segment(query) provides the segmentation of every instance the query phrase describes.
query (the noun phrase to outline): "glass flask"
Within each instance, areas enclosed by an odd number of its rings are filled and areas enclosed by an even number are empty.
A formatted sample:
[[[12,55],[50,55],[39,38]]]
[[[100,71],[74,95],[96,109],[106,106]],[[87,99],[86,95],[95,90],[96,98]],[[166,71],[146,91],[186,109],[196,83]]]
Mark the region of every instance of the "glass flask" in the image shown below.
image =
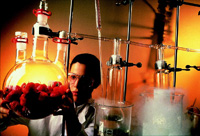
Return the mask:
[[[100,136],[126,136],[130,135],[131,117],[132,111],[132,107],[133,105],[127,102],[123,102],[122,99],[123,98],[122,91],[122,70],[121,66],[122,62],[122,59],[120,55],[121,43],[121,39],[114,39],[114,48],[113,55],[111,55],[110,60],[106,63],[109,67],[108,69],[106,89],[106,98],[101,101],[97,101],[96,107],[95,126],[95,135]]]
[[[68,84],[66,84],[66,74],[63,68],[61,68],[50,60],[49,61],[48,54],[48,42],[50,35],[51,37],[50,29],[47,23],[48,16],[50,16],[50,12],[46,11],[47,7],[46,1],[41,1],[40,4],[41,9],[34,10],[34,13],[37,17],[37,22],[34,24],[33,29],[34,38],[33,39],[33,46],[32,55],[30,58],[26,59],[19,63],[16,63],[10,70],[6,76],[3,83],[3,100],[2,105],[6,108],[8,108],[16,114],[30,119],[37,119],[42,118],[51,114],[56,110],[57,110],[62,103],[62,95],[64,95],[67,88],[68,88]],[[15,57],[19,58],[19,54]],[[17,41],[20,40],[17,36]]]
[[[148,89],[144,91],[146,92],[141,93],[143,103],[141,103],[141,112],[138,118],[140,118],[142,122],[142,135],[153,135],[151,136],[158,135],[183,135],[182,125],[183,103],[183,99],[184,95],[181,93],[181,90],[174,89],[170,89],[170,85],[168,65],[164,59],[164,50],[162,47],[158,49],[157,58],[157,60],[155,66],[156,72],[155,70],[154,81],[154,87]]]
[[[109,62],[107,62],[108,67],[109,66],[107,74],[107,81],[106,88],[107,90],[106,95],[106,99],[111,101],[112,102],[117,102],[121,101],[123,97],[122,96],[122,72],[121,63],[122,59],[120,55],[121,45],[121,39],[114,39],[114,49],[113,56],[112,54]]]
[[[58,81],[62,83],[63,84],[65,84],[66,80],[66,75],[65,71],[52,62],[48,57],[48,41],[49,33],[45,33],[48,31],[42,31],[45,30],[49,30],[49,26],[47,23],[48,18],[51,14],[51,12],[47,11],[47,4],[45,1],[41,1],[40,4],[40,9],[34,10],[33,9],[33,13],[37,16],[37,22],[34,24],[33,29],[34,38],[33,39],[33,45],[32,56],[28,59],[25,60],[21,63],[16,63],[11,69],[6,76],[3,83],[3,88],[7,87],[8,86],[14,86],[19,85],[20,87],[23,83],[27,83],[30,82],[44,84],[48,85],[50,83],[48,82]]]

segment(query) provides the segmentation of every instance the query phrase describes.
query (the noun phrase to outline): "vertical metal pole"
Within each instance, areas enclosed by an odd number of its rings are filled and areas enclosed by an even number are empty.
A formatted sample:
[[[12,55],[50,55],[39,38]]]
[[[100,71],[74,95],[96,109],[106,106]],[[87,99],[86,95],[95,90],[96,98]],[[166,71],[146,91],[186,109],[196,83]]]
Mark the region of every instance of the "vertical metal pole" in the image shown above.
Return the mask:
[[[73,13],[74,4],[74,0],[71,0],[70,7],[69,22],[69,26],[68,30],[69,34],[71,33],[72,29],[72,25]],[[66,64],[67,78],[68,76],[69,65],[70,51],[70,43],[68,46],[67,55]],[[62,128],[62,136],[66,135],[65,134],[65,122],[66,118],[65,120],[65,115],[63,115]],[[69,36],[68,38],[70,38],[70,34]]]
[[[132,14],[132,7],[133,3],[132,0],[129,0],[129,9],[128,24],[127,37],[127,41],[130,41],[130,36],[131,28]],[[128,70],[128,66],[126,66],[125,69],[124,85],[123,94],[123,101],[125,102],[126,101],[126,97],[127,83]],[[127,43],[126,48],[126,61],[128,64],[129,54],[129,43]]]
[[[74,4],[74,0],[71,0],[70,9],[69,22],[69,26],[68,30],[69,34],[71,33],[72,29],[72,25],[73,13]],[[69,69],[69,65],[70,51],[70,43],[68,46],[67,55],[66,64],[67,74]],[[70,38],[70,34],[69,36],[68,38]]]
[[[180,8],[180,7],[179,3],[177,6],[176,15],[176,24],[175,39],[175,46],[178,47],[178,37],[179,23]],[[177,57],[178,51],[179,50],[175,49],[174,60],[174,70],[173,83],[173,87],[176,87],[176,75],[177,61]]]

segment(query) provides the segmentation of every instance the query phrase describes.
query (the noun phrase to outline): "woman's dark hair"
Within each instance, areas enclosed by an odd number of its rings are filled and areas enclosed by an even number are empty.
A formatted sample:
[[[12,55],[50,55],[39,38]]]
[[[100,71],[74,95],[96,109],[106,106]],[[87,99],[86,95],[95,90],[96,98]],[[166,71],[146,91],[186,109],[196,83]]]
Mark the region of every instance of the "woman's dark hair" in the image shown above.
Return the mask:
[[[85,64],[86,66],[86,75],[87,75],[94,79],[93,88],[94,89],[98,87],[100,85],[101,81],[100,67],[100,63],[99,59],[95,56],[91,54],[85,53],[84,54],[80,54],[75,57],[72,61],[70,65],[70,70],[72,66],[72,65],[77,62],[82,63],[80,64]]]

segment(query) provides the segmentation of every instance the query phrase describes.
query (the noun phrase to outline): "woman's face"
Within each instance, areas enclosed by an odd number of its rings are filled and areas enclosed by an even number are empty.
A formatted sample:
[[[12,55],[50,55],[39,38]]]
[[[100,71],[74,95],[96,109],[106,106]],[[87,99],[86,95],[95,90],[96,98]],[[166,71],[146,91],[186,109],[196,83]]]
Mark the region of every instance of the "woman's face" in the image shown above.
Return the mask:
[[[88,79],[86,73],[86,65],[84,64],[82,64],[78,62],[77,62],[73,64],[72,65],[71,70],[68,76],[68,81],[70,85],[70,89],[73,95],[74,102],[77,104],[81,104],[83,103],[90,98],[91,94],[91,90],[89,88]]]

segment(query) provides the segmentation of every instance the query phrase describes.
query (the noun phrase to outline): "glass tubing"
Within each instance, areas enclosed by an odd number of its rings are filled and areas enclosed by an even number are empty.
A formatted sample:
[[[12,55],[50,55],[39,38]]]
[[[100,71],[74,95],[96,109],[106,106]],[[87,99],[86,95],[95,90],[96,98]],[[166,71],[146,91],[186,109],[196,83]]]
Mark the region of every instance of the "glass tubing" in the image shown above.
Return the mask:
[[[170,49],[177,50],[175,49],[183,51],[190,52],[200,53],[200,49],[195,49],[182,47],[178,47],[170,45],[158,44],[147,44],[136,42],[124,40],[121,40],[121,43],[124,44],[128,44],[136,46],[144,47],[149,48],[160,49],[162,47],[164,49]],[[99,39],[103,41],[109,42],[113,42],[114,40],[114,38],[100,37],[92,35],[85,34],[75,33],[68,33],[68,35],[77,37],[78,38],[86,38],[95,40],[99,40]]]

